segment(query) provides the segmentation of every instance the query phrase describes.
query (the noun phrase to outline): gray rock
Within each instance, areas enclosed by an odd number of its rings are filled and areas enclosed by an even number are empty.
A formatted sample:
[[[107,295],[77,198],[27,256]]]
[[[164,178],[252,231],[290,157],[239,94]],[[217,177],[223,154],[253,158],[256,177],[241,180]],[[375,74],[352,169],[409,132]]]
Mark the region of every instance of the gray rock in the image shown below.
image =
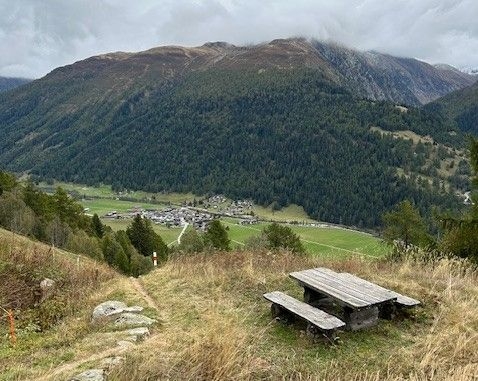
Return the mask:
[[[143,307],[139,306],[133,306],[129,307],[126,307],[123,312],[138,313],[142,312],[144,309]]]
[[[114,315],[122,313],[127,307],[125,303],[118,301],[106,301],[96,306],[93,312],[92,317],[93,321],[104,318]]]
[[[137,327],[139,328],[134,328],[127,331],[126,331],[128,335],[130,335],[134,337],[134,341],[141,341],[145,339],[146,337],[150,335],[150,332],[148,328],[146,327]]]
[[[137,314],[126,312],[120,314],[120,316],[115,319],[114,324],[116,326],[149,326],[156,322],[156,320],[150,318],[140,314]]]
[[[111,356],[113,357],[108,357],[102,360],[101,365],[101,367],[107,370],[109,370],[120,364],[124,361],[124,358],[120,356]]]
[[[77,375],[70,379],[70,381],[104,381],[105,379],[105,374],[103,369],[91,369]]]
[[[40,283],[40,287],[41,295],[40,302],[42,302],[50,297],[55,289],[56,283],[54,280],[48,278],[44,278]]]
[[[117,342],[117,345],[123,348],[128,348],[134,345],[131,341],[123,340]]]

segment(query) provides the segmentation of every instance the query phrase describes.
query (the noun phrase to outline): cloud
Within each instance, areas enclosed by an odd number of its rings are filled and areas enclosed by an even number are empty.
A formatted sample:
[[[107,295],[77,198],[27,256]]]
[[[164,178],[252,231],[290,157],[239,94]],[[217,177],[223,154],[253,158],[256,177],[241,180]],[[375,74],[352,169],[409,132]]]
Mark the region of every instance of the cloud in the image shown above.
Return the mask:
[[[0,0],[0,75],[34,77],[42,76],[55,68],[93,55],[114,51],[139,51],[166,44],[193,46],[209,41],[225,41],[237,44],[247,44],[294,36],[302,36],[335,41],[363,50],[375,50],[396,55],[414,57],[433,63],[440,62],[459,66],[478,67],[478,3],[474,0],[394,0],[298,0],[294,1],[272,0],[161,0],[67,0]]]

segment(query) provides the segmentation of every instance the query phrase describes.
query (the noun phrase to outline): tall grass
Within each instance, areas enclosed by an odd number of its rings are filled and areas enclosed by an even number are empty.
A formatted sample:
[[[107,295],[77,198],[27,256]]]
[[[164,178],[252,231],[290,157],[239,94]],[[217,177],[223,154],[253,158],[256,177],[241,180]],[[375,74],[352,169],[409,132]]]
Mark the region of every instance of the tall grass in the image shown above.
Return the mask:
[[[85,296],[96,288],[104,281],[113,277],[115,273],[106,266],[85,257],[76,256],[39,243],[35,243],[23,237],[1,230],[0,236],[0,304],[3,308],[14,310],[19,329],[33,325],[37,331],[48,329],[62,318],[80,308]],[[48,277],[56,282],[54,289],[47,299],[41,300],[40,282]],[[1,333],[5,327],[0,327]]]
[[[415,259],[392,263],[383,261],[373,262],[355,259],[340,261],[294,256],[288,253],[252,252],[205,254],[174,258],[162,268],[144,277],[142,282],[160,306],[165,323],[163,330],[127,358],[125,364],[110,375],[113,380],[353,380],[361,381],[386,380],[472,380],[478,373],[478,290],[476,270],[464,261],[445,259],[423,263]],[[324,265],[339,271],[348,271],[421,300],[424,305],[408,315],[390,322],[381,321],[378,327],[358,332],[341,332],[342,343],[337,346],[310,343],[303,331],[304,327],[299,324],[284,327],[270,319],[269,306],[262,298],[262,292],[279,289],[301,298],[301,289],[287,277],[290,271]]]

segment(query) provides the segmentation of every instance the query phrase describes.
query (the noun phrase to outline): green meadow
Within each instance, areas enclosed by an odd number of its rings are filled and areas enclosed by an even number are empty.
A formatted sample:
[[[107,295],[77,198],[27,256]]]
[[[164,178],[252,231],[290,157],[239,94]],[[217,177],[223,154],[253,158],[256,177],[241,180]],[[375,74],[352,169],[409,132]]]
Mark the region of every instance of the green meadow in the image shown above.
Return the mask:
[[[389,249],[380,239],[367,233],[336,227],[307,227],[290,225],[291,229],[300,236],[302,242],[308,253],[325,257],[344,258],[353,257],[380,258],[387,254]],[[239,225],[234,219],[223,219],[224,225],[228,227],[228,233],[233,245],[243,246],[250,237],[260,235],[263,228],[267,226],[267,223],[262,223],[251,225]]]
[[[70,183],[56,182],[52,185],[40,183],[40,188],[53,190],[59,186],[82,197],[81,204],[88,209],[89,214],[97,213],[101,217],[112,211],[122,213],[136,209],[162,209],[170,205],[179,205],[185,202],[189,202],[203,198],[191,193],[182,194],[178,193],[165,194],[161,193],[149,193],[141,191],[130,191],[120,194],[113,192],[111,186],[103,185],[96,187]],[[389,249],[379,238],[363,232],[335,227],[311,227],[290,225],[293,231],[299,235],[307,252],[321,257],[340,258],[360,257],[377,258],[382,257],[388,253]],[[311,223],[316,222],[308,217],[301,206],[292,205],[277,211],[271,208],[254,205],[253,211],[256,217],[265,220],[273,220],[279,222],[295,221]],[[221,220],[228,229],[228,233],[233,247],[242,247],[250,237],[259,236],[269,222],[263,222],[252,225],[239,225],[239,220],[232,218],[222,218]],[[155,230],[167,244],[174,245],[182,229],[152,224]],[[129,220],[118,220],[102,218],[103,223],[110,226],[115,230],[126,229],[130,222]],[[119,200],[124,196],[134,201]],[[230,200],[219,205],[222,209]]]

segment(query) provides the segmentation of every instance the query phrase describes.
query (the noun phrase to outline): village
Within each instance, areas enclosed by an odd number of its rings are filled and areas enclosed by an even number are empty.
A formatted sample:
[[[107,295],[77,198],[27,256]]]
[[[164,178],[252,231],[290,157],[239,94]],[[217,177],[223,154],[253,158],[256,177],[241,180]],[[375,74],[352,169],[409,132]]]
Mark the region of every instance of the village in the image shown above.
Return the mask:
[[[171,206],[161,209],[144,209],[138,206],[131,209],[125,212],[110,211],[101,217],[108,219],[132,219],[138,214],[156,224],[171,227],[182,227],[188,224],[192,226],[197,230],[204,231],[213,219],[223,217],[234,217],[240,219],[240,224],[254,224],[259,221],[254,217],[252,201],[246,200],[241,200],[229,201],[222,195],[215,195],[206,199],[192,202],[185,202],[180,206]]]

